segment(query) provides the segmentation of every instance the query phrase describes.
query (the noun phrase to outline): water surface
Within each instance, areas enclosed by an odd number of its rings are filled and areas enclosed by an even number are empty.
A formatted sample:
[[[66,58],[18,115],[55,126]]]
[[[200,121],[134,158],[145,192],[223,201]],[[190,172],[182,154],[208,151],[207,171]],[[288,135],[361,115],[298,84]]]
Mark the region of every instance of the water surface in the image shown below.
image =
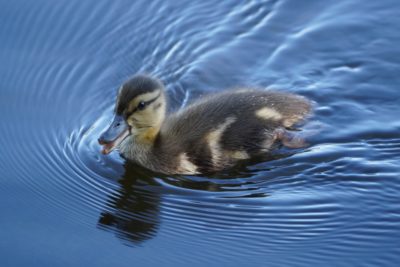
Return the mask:
[[[400,3],[394,0],[374,1],[297,1],[293,0],[261,1],[88,1],[68,0],[8,1],[0,0],[0,115],[0,206],[2,213],[0,224],[0,266],[318,266],[396,266],[400,260],[400,104],[400,33]],[[202,95],[239,86],[256,86],[275,89],[304,95],[316,103],[315,114],[304,130],[321,129],[309,140],[310,146],[297,151],[281,150],[273,158],[210,177],[200,176],[160,176],[126,162],[115,152],[110,156],[102,156],[96,140],[111,118],[116,92],[121,83],[133,74],[145,72],[155,75],[166,83],[171,110],[176,110]]]

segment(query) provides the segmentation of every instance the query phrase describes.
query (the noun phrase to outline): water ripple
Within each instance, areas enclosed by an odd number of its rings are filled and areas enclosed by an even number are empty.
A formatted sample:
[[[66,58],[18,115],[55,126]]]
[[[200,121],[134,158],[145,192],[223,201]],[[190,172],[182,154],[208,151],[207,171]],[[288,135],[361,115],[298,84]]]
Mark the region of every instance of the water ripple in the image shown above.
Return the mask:
[[[395,16],[380,3],[362,3],[358,1],[305,3],[300,6],[296,1],[250,1],[244,4],[233,1],[198,1],[187,5],[182,2],[138,1],[97,2],[63,1],[51,4],[42,0],[29,3],[1,3],[0,14],[4,21],[0,26],[1,51],[0,107],[2,112],[0,148],[1,193],[12,198],[3,203],[32,202],[31,209],[44,218],[60,218],[92,235],[88,239],[103,244],[111,232],[125,244],[147,255],[146,263],[177,265],[231,265],[233,257],[238,266],[258,266],[268,258],[273,266],[309,266],[346,258],[344,266],[363,265],[389,266],[397,260],[400,217],[398,211],[400,143],[398,113],[398,84],[397,37],[393,36],[398,24],[391,21]],[[126,162],[115,152],[108,156],[101,156],[97,138],[111,120],[116,90],[125,79],[137,72],[147,72],[159,77],[166,85],[172,110],[182,108],[200,95],[237,85],[253,85],[300,93],[316,102],[313,123],[303,128],[311,133],[308,147],[297,150],[280,149],[268,158],[256,159],[232,170],[212,176],[161,176]],[[113,253],[124,255],[125,250],[113,244]],[[160,252],[160,258],[149,257]],[[91,231],[97,225],[100,230]]]

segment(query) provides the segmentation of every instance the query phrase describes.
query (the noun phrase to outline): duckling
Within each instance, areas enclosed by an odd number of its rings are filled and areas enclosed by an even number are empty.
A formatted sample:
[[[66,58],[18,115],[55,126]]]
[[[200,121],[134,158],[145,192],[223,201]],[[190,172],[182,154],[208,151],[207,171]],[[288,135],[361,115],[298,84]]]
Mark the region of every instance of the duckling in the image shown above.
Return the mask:
[[[293,94],[274,91],[253,89],[249,88],[226,91],[206,96],[196,101],[185,108],[171,114],[166,114],[166,99],[164,86],[158,79],[144,75],[138,75],[133,77],[121,86],[116,101],[113,121],[106,131],[102,133],[98,141],[103,147],[102,153],[107,154],[118,147],[123,157],[156,172],[167,174],[183,174],[190,175],[217,172],[234,166],[238,162],[265,153],[270,153],[277,141],[289,147],[298,147],[302,145],[301,140],[294,138],[287,130],[306,118],[311,113],[311,104],[306,98]]]

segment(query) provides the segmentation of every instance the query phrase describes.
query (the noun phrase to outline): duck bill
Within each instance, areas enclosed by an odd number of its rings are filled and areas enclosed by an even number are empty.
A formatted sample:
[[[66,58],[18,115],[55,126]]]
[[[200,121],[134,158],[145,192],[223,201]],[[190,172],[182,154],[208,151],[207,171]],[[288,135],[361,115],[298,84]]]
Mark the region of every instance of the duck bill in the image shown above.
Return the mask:
[[[119,115],[115,115],[115,116],[112,122],[108,128],[103,132],[98,140],[99,144],[103,146],[102,153],[103,154],[108,154],[116,148],[124,139],[130,135],[129,127],[128,126],[125,121],[123,117]]]

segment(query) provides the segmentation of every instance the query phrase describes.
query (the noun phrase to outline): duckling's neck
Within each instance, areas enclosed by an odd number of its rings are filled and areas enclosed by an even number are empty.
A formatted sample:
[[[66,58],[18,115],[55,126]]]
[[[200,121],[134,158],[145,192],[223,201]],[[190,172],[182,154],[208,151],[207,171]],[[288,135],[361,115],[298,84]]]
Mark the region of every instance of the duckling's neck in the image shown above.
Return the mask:
[[[127,138],[125,143],[121,147],[121,153],[127,158],[141,165],[147,166],[148,168],[152,169],[153,165],[155,166],[159,165],[158,159],[153,152],[154,146],[155,141],[160,131],[160,126],[153,126],[134,133],[129,137]]]
[[[154,145],[156,139],[159,134],[161,127],[161,125],[157,124],[149,127],[133,130],[132,135],[128,139],[130,140],[125,145],[123,154],[129,154],[128,158],[137,159],[140,163],[144,164],[146,162],[140,162],[143,160],[149,160],[152,156]]]

